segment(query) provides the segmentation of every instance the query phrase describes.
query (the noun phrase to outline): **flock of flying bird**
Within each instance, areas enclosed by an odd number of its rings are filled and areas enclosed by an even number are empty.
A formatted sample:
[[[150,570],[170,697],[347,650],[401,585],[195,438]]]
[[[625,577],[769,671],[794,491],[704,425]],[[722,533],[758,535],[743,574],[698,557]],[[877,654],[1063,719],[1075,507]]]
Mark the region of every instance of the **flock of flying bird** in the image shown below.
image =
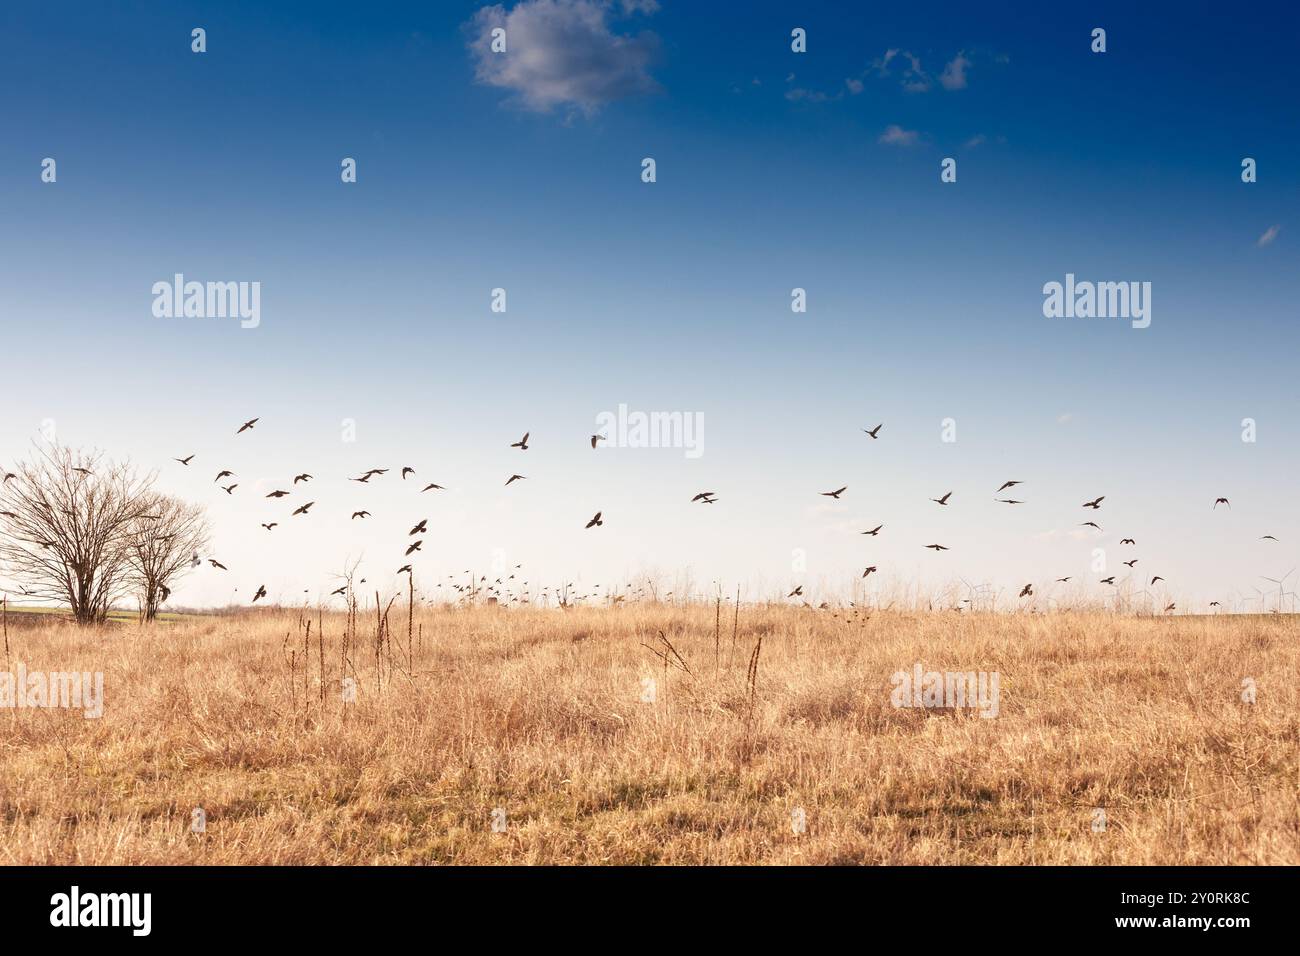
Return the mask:
[[[422,550],[424,539],[415,536],[427,533],[427,517],[418,521],[409,531],[407,537],[416,539],[404,544],[404,558]],[[1012,506],[1024,504],[1023,500],[998,496],[1023,484],[1022,480],[1009,480],[1002,483],[994,493],[995,501]],[[364,484],[389,472],[389,468],[372,468],[349,480]],[[702,491],[690,498],[691,503],[714,504],[721,499],[712,491]],[[1102,495],[1082,503],[1081,508],[1099,512],[1107,496]],[[458,591],[476,593],[478,584],[487,582],[485,576],[467,585],[452,584]],[[292,510],[290,518],[308,514],[316,501],[309,501]],[[586,529],[604,526],[603,513],[598,510],[585,525]],[[819,492],[820,496],[840,500],[849,487],[843,486],[831,491]],[[510,444],[510,448],[528,451],[530,432],[525,432],[520,440]],[[929,500],[942,507],[947,507],[954,492],[949,491],[938,497]],[[313,474],[302,472],[293,478],[292,486],[313,481]],[[231,470],[221,469],[216,476],[213,483],[237,477]],[[1018,598],[1034,597],[1033,583],[1026,583],[1019,592]],[[243,423],[237,431],[237,435],[254,428],[260,418],[253,418]],[[878,440],[883,423],[871,429],[860,429],[873,440]],[[291,491],[276,489],[267,494],[265,498],[278,499],[290,495]],[[518,481],[525,480],[527,476],[513,472],[503,484],[507,487]],[[421,493],[446,490],[444,486],[430,482],[421,489]],[[366,510],[358,510],[351,513],[351,520],[367,519],[372,515]],[[1099,579],[1099,583],[1119,588],[1114,574]],[[405,465],[399,472],[403,481],[416,473],[414,468]],[[931,543],[923,546],[937,553],[950,550],[946,545]],[[196,457],[193,453],[186,457],[172,459],[187,468]],[[885,526],[880,524],[859,534],[876,537]],[[606,437],[598,434],[589,436],[591,448],[595,449]],[[787,598],[803,598],[803,586],[799,585],[789,592]],[[1220,496],[1213,501],[1212,510],[1221,504],[1231,508],[1230,499]],[[253,603],[267,596],[266,586],[260,585],[255,593]],[[397,574],[413,574],[411,563],[405,563],[397,569]],[[499,577],[494,585],[488,584],[485,589],[492,594],[499,594],[497,586],[504,584]],[[228,494],[232,494],[240,486],[237,482],[219,487]],[[1089,527],[1101,532],[1101,528],[1094,520],[1080,522],[1080,527]],[[878,570],[876,565],[866,566],[861,577],[865,579]],[[1166,580],[1162,575],[1151,575],[1148,588]],[[1121,546],[1137,546],[1134,538],[1126,537],[1120,540]],[[1127,568],[1134,569],[1139,562],[1138,557],[1122,562]],[[209,557],[209,565],[225,571],[227,566]],[[270,532],[280,524],[274,521],[260,524]],[[563,604],[567,603],[567,587],[563,596],[557,588],[557,598]],[[1055,578],[1055,583],[1069,583],[1073,576]],[[348,589],[344,586],[333,591],[331,595],[344,595]],[[1164,609],[1167,614],[1176,610],[1176,604],[1171,602]],[[1260,540],[1278,541],[1275,536],[1266,533]],[[1209,606],[1219,608],[1220,601],[1211,601]],[[508,580],[513,580],[516,575],[510,574]],[[14,476],[6,475],[5,480]]]

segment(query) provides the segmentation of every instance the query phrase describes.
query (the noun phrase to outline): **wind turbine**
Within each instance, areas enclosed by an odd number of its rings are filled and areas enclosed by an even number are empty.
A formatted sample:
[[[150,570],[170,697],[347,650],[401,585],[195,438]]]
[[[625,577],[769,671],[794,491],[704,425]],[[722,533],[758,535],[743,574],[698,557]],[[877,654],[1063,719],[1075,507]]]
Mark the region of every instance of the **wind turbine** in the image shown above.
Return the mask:
[[[1297,569],[1293,568],[1285,574],[1279,579],[1275,579],[1267,576],[1259,576],[1264,580],[1277,585],[1278,589],[1278,595],[1276,613],[1282,613],[1283,601],[1284,594],[1283,585],[1286,580],[1294,574]]]

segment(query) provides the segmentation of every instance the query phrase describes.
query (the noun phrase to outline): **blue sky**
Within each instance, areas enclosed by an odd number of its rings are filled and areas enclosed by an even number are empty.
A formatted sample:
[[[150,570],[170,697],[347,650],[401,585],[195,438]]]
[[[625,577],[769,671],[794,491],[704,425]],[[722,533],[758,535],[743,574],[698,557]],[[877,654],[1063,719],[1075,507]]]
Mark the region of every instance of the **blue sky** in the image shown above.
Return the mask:
[[[0,296],[8,355],[0,446],[12,461],[51,419],[64,443],[97,446],[158,472],[161,487],[211,506],[214,549],[232,573],[196,572],[175,600],[216,604],[263,584],[286,599],[323,590],[347,557],[364,557],[372,581],[392,582],[409,524],[431,518],[419,579],[425,585],[503,554],[541,580],[613,581],[647,567],[761,589],[833,586],[872,563],[888,578],[936,583],[960,576],[1012,586],[1071,574],[1101,596],[1089,567],[1094,546],[1121,572],[1118,537],[1137,537],[1142,558],[1188,606],[1240,592],[1300,562],[1293,477],[1300,462],[1295,392],[1297,187],[1293,16],[1281,6],[1131,10],[1128,5],[1011,5],[992,15],[956,4],[884,10],[824,4],[633,4],[534,0],[483,13],[479,4],[165,4],[6,9],[0,16],[5,134],[0,140]],[[150,287],[179,271],[191,279],[262,282],[262,323],[154,317]],[[1086,280],[1152,282],[1152,323],[1043,317],[1042,286],[1070,272]],[[702,415],[705,453],[586,446],[598,414],[619,407]],[[301,469],[320,475],[311,524],[260,496]],[[450,489],[435,501],[394,479],[402,464]],[[483,29],[504,22],[513,59],[488,60]],[[1102,493],[1101,536],[1082,537],[1080,502]],[[1015,509],[991,501],[1006,478],[1024,479]],[[385,465],[395,472],[365,489],[345,477]],[[235,496],[213,491],[219,467],[241,474]],[[493,287],[507,289],[508,313],[488,311]],[[358,183],[340,182],[342,157],[358,160]],[[807,289],[808,313],[790,312],[791,288]],[[958,160],[958,182],[939,182],[942,158]],[[58,160],[58,183],[40,182],[42,158]],[[1240,161],[1258,160],[1259,182],[1241,183]],[[207,29],[207,53],[190,52],[191,28]],[[808,53],[790,51],[792,28],[807,29]],[[1258,442],[1240,441],[1242,418],[1257,419]],[[640,182],[644,156],[656,158],[657,183]],[[687,503],[706,487],[722,498],[714,507]],[[957,419],[957,442],[939,441],[945,417]],[[1088,49],[1097,26],[1107,29],[1107,53]],[[357,421],[357,442],[340,441],[342,419]],[[236,440],[233,428],[254,415],[264,422]],[[507,448],[526,429],[534,434],[527,453]],[[794,548],[807,552],[807,573],[791,571]],[[838,504],[816,495],[848,484]],[[884,522],[878,539],[851,533]],[[879,442],[858,431],[885,422]],[[954,489],[948,509],[927,501]],[[582,529],[597,508],[607,525]],[[188,472],[169,460],[195,452]]]

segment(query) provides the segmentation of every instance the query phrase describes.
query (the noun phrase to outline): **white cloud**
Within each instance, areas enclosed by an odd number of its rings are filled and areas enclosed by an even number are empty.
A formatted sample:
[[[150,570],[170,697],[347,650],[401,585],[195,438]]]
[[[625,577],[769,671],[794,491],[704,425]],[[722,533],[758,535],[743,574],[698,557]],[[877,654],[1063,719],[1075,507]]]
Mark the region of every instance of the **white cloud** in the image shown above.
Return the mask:
[[[1257,240],[1257,247],[1263,247],[1268,246],[1275,240],[1281,229],[1280,224],[1276,224],[1269,227],[1265,231]]]
[[[940,83],[946,89],[951,91],[963,89],[967,86],[966,69],[971,65],[971,61],[965,56],[964,51],[958,53],[956,57],[946,65],[940,76]]]
[[[467,25],[477,81],[515,92],[521,106],[544,113],[557,106],[570,106],[590,115],[610,101],[658,90],[658,85],[648,71],[659,45],[656,35],[646,32],[632,36],[613,33],[608,22],[612,7],[610,0],[522,0],[508,11],[502,4],[481,8]],[[651,13],[659,7],[655,0],[624,0],[620,9],[625,13]],[[490,48],[491,29],[502,26],[506,31],[507,53],[493,53]]]
[[[906,130],[896,124],[890,124],[878,139],[879,144],[894,145],[906,147],[914,145],[919,141],[919,132],[912,130]]]
[[[847,87],[852,95],[858,95],[863,91],[864,85],[861,80],[853,78],[847,78],[845,81]]]

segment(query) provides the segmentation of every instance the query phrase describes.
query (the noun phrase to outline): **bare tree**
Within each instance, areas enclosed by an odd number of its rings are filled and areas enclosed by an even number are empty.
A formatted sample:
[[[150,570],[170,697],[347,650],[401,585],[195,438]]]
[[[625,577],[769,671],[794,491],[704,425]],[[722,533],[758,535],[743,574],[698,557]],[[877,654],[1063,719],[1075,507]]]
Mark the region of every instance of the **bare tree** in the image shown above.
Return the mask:
[[[79,624],[103,623],[112,604],[129,588],[127,559],[130,527],[146,513],[143,506],[152,478],[139,478],[128,463],[114,464],[97,451],[84,452],[53,445],[36,447],[32,460],[5,472],[0,488],[0,517],[4,533],[0,537],[0,565],[8,576],[27,584],[29,593],[39,598],[66,603]]]
[[[162,603],[166,601],[179,578],[198,564],[200,552],[206,550],[209,542],[209,528],[202,508],[176,498],[156,493],[147,493],[142,498],[142,513],[127,527],[128,547],[126,551],[130,582],[139,595],[141,616],[144,621],[153,621]]]

